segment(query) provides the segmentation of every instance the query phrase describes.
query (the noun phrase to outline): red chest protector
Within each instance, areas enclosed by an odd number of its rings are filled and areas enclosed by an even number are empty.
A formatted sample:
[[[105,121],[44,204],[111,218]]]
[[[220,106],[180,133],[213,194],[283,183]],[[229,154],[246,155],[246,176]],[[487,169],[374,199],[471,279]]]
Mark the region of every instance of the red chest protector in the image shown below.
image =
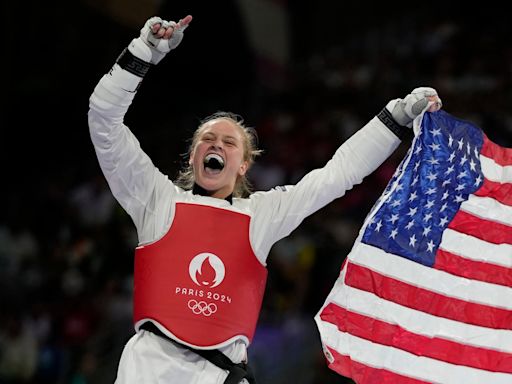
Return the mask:
[[[154,320],[166,329],[168,335],[186,344],[196,347],[218,347],[240,337],[249,345],[253,338],[261,306],[266,282],[267,270],[255,257],[249,242],[249,216],[231,211],[208,206],[177,202],[175,215],[171,228],[164,237],[154,243],[136,248],[135,256],[134,293],[134,319],[137,330],[148,318]]]

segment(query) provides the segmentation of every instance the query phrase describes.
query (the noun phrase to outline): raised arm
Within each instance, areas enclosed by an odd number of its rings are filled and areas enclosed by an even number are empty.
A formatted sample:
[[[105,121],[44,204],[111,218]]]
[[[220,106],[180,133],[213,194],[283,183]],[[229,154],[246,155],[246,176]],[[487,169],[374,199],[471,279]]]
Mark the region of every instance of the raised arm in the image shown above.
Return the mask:
[[[258,207],[254,210],[259,213],[253,218],[251,231],[256,252],[260,258],[268,252],[273,243],[288,235],[292,231],[307,217],[335,199],[342,196],[355,185],[361,183],[364,178],[380,166],[393,152],[398,147],[401,138],[412,135],[412,123],[415,118],[427,110],[433,111],[441,108],[441,101],[434,89],[423,87],[414,90],[404,98],[391,100],[382,111],[340,146],[324,167],[312,171],[305,175],[296,185],[277,188],[267,192],[253,194],[252,201]]]
[[[149,19],[141,30],[140,36],[132,40],[127,48],[123,51],[110,71],[102,77],[91,96],[88,119],[91,138],[102,170],[115,197],[131,217],[140,233],[147,211],[153,208],[158,202],[154,200],[163,195],[159,189],[174,187],[164,175],[160,173],[140,147],[139,142],[123,122],[126,113],[144,76],[152,66],[160,62],[165,55],[179,44],[183,37],[183,32],[193,17],[188,16],[177,23],[165,21],[156,17]],[[153,207],[147,206],[152,203]]]

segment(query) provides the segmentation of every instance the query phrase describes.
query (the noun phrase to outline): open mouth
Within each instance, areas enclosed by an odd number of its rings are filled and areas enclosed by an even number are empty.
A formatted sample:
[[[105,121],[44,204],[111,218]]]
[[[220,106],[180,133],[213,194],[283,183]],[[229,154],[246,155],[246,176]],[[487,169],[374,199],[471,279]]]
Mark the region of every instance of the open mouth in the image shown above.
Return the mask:
[[[225,163],[224,164],[224,160],[220,155],[211,153],[205,156],[204,160],[203,160],[205,172],[206,171],[210,173],[220,173],[224,167]]]

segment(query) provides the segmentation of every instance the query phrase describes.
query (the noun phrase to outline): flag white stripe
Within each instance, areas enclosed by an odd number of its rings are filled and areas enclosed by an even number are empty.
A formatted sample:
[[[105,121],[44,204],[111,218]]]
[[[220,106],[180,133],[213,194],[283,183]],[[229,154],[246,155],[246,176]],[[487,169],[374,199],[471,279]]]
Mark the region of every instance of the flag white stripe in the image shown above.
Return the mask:
[[[480,159],[482,172],[487,179],[491,181],[503,183],[512,183],[512,166],[502,166],[494,162],[494,160],[485,156],[480,155]]]
[[[484,383],[501,384],[511,384],[512,375],[504,373],[499,373],[486,371],[464,366],[450,364],[445,362],[425,357],[420,357],[396,348],[386,346],[365,340],[344,332],[340,332],[334,324],[321,321],[317,316],[316,321],[323,337],[323,343],[343,355],[350,355],[351,359],[375,368],[382,368],[406,376],[435,383],[452,384],[480,384]]]
[[[507,225],[512,227],[512,207],[501,203],[492,198],[486,197],[481,197],[470,195],[468,199],[462,203],[460,209],[483,219]]]
[[[455,231],[450,229],[446,229],[443,234],[440,248],[444,250],[457,255],[463,258],[475,261],[485,262],[505,267],[512,268],[512,245],[506,244],[495,244],[489,243],[475,237]]]
[[[381,298],[372,293],[345,285],[339,284],[334,287],[328,300],[350,311],[377,319],[393,325],[397,325],[413,333],[428,337],[437,337],[469,346],[484,348],[512,354],[512,331],[508,330],[488,328],[464,323],[428,314]]]
[[[415,286],[450,297],[460,299],[469,302],[481,304],[512,310],[512,288],[455,276],[443,271],[437,270],[396,255],[390,254],[376,247],[359,242],[348,257],[353,264],[360,265],[384,275]]]

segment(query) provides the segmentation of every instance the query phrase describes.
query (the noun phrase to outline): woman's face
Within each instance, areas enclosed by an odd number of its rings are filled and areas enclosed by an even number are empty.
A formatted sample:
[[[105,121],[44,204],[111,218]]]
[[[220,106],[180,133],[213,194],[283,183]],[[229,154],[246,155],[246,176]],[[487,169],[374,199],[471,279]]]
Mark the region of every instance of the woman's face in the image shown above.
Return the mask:
[[[208,122],[200,128],[198,139],[191,154],[189,161],[193,168],[195,181],[198,185],[208,191],[212,197],[223,198],[228,196],[233,192],[237,179],[242,176],[247,172],[248,162],[244,160],[244,149],[243,138],[241,130],[236,124],[226,119],[220,118]]]

